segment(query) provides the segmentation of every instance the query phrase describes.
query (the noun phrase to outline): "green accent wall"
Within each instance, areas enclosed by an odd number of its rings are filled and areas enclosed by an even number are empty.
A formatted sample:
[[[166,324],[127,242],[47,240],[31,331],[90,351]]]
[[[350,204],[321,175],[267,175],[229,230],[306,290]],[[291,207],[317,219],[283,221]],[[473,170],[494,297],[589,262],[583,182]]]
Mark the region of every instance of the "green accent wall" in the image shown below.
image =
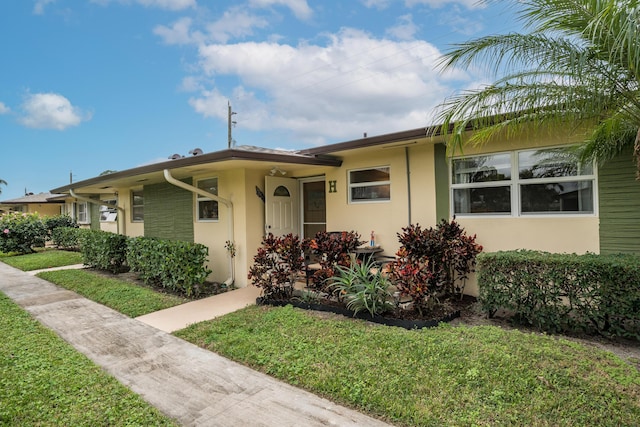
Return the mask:
[[[93,203],[87,203],[87,208],[89,212],[90,222],[90,228],[93,230],[100,230],[100,210],[99,205],[97,205]],[[97,197],[96,200],[98,200]]]
[[[144,236],[164,239],[194,242],[194,226],[193,222],[194,200],[193,193],[168,183],[146,185],[143,190],[144,202]],[[182,181],[191,185],[192,179]]]
[[[449,197],[449,172],[448,159],[446,153],[446,146],[442,142],[434,145],[434,165],[436,188],[436,210],[437,222],[439,222],[443,219],[449,219],[450,214]]]
[[[604,254],[619,253],[640,253],[640,181],[636,180],[636,166],[631,148],[604,164],[599,170],[598,175],[599,208],[600,224],[600,252]]]

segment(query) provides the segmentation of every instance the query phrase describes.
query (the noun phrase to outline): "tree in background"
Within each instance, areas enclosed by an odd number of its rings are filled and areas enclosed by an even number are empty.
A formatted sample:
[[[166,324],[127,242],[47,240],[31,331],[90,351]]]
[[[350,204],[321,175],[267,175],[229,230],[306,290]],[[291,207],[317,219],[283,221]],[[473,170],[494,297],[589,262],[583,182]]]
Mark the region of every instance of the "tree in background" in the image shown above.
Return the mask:
[[[467,144],[482,144],[501,131],[510,136],[528,129],[535,131],[588,125],[588,130],[580,151],[582,160],[596,159],[601,163],[613,157],[626,147],[634,146],[634,156],[639,160],[640,148],[640,2],[635,0],[512,0],[514,7],[518,8],[518,17],[530,32],[488,36],[456,45],[445,56],[440,64],[444,69],[486,64],[496,77],[495,83],[476,90],[466,91],[445,101],[440,115],[442,126],[431,131],[439,131],[448,136],[448,147],[453,153]],[[472,136],[465,136],[465,130],[474,129]]]

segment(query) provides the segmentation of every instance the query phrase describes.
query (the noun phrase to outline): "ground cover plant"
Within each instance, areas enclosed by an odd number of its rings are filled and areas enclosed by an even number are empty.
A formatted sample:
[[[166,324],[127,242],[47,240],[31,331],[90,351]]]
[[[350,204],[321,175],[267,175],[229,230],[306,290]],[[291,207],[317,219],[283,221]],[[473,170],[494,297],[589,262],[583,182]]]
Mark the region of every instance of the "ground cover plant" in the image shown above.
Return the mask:
[[[253,306],[217,319],[193,325],[175,333],[179,337],[290,383],[400,425],[414,426],[479,425],[584,425],[614,426],[635,424],[640,416],[640,372],[612,354],[567,340],[490,326],[468,327],[446,325],[438,328],[408,331],[400,328],[373,325],[364,321],[342,318],[319,318],[317,313],[286,307]]]
[[[34,253],[17,256],[4,256],[0,257],[3,262],[11,266],[24,271],[29,271],[78,264],[82,264],[82,257],[80,253],[60,250],[39,250]]]
[[[3,341],[0,350],[0,425],[25,426],[58,426],[62,425],[75,426],[140,425],[169,426],[177,425],[162,414],[67,344],[52,332],[42,326],[0,292],[0,335]]]
[[[188,298],[158,292],[150,288],[115,278],[106,277],[91,271],[69,269],[67,270],[47,271],[39,273],[38,277],[42,278],[66,289],[71,290],[87,298],[104,305],[131,317],[136,317],[189,302]]]

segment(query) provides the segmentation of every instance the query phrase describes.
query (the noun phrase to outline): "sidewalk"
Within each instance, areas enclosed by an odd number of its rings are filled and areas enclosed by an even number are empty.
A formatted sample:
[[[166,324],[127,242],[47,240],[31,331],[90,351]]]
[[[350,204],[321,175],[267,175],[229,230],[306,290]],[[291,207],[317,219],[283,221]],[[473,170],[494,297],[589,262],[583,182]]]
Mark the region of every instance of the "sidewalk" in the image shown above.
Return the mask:
[[[51,329],[109,373],[161,411],[186,426],[386,426],[387,424],[289,385],[198,347],[142,322],[125,316],[106,307],[0,262],[0,291],[20,305],[45,326]]]

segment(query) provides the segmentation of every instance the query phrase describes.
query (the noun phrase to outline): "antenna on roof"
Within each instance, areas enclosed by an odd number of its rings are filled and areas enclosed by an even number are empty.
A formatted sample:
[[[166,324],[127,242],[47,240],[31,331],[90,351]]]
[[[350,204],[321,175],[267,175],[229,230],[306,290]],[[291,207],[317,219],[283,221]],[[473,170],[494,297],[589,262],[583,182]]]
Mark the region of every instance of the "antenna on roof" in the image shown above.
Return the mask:
[[[232,108],[229,101],[228,102],[228,148],[231,149],[235,144],[235,142],[232,137],[232,126],[235,126],[237,122],[232,120],[232,116],[238,113],[232,111]]]

